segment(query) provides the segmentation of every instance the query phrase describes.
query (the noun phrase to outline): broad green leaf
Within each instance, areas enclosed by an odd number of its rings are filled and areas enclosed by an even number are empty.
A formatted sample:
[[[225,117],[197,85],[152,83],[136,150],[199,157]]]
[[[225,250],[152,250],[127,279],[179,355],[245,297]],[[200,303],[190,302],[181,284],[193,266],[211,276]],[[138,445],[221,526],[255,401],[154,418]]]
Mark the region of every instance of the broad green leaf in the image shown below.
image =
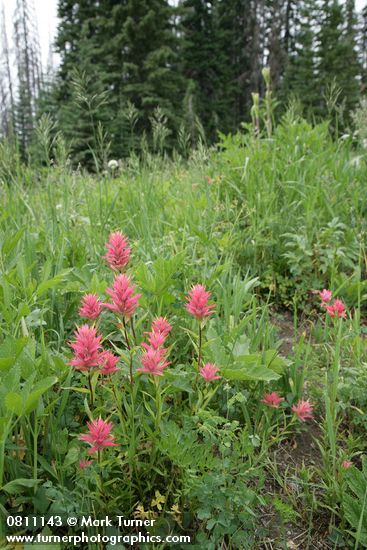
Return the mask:
[[[3,343],[0,347],[0,371],[5,370],[13,366],[17,360],[20,354],[27,343],[28,339],[26,338],[15,339],[9,336]]]
[[[9,392],[6,396],[4,401],[6,409],[11,412],[16,414],[17,416],[21,416],[23,412],[24,407],[23,406],[23,401],[22,397],[19,393],[13,392]]]
[[[55,470],[47,461],[42,455],[38,454],[38,456],[37,458],[39,463],[43,469],[49,473],[57,480],[58,480]]]
[[[34,389],[31,391],[30,395],[26,398],[24,408],[24,413],[29,414],[32,410],[36,408],[39,400],[42,395],[59,380],[56,377],[52,376],[44,379],[37,383]]]
[[[234,368],[230,369],[221,369],[220,374],[225,378],[229,380],[243,380],[266,381],[277,380],[280,376],[275,372],[260,365],[256,364],[252,364],[245,367]]]
[[[230,357],[222,343],[222,339],[218,335],[212,323],[207,330],[207,341],[206,345],[209,349],[210,355],[210,359],[215,363],[223,367],[227,366],[230,361]]]
[[[18,231],[13,235],[5,239],[5,240],[2,246],[2,252],[5,256],[6,255],[10,254],[11,252],[15,247],[21,238],[25,231],[25,227]]]
[[[40,283],[37,289],[37,296],[40,297],[44,295],[49,289],[54,288],[61,285],[63,283],[66,276],[70,271],[70,269]]]
[[[278,354],[277,350],[271,350],[264,351],[264,361],[267,367],[272,370],[279,374],[281,374],[284,370],[289,364],[289,361],[285,358],[279,355]]]
[[[357,497],[361,500],[363,500],[366,489],[367,480],[364,476],[362,471],[355,467],[348,469],[346,478],[349,487]]]
[[[0,358],[0,370],[5,370],[9,368],[13,365],[15,361],[13,357],[10,357],[6,358]]]
[[[80,451],[77,447],[73,447],[71,448],[70,448],[64,460],[64,463],[63,463],[65,467],[69,466],[75,463],[80,457]]]
[[[22,488],[32,488],[36,486],[39,482],[39,480],[18,478],[20,479],[18,479],[11,481],[2,487],[1,490],[8,493],[9,494],[16,494],[21,492]]]
[[[165,389],[165,393],[170,394],[176,393],[180,391],[184,391],[192,394],[193,390],[192,378],[187,372],[170,369],[165,372],[164,378],[169,384],[169,388]]]
[[[250,342],[248,337],[246,335],[242,335],[236,342],[232,351],[234,357],[236,358],[238,357],[247,355],[249,351],[249,346]]]

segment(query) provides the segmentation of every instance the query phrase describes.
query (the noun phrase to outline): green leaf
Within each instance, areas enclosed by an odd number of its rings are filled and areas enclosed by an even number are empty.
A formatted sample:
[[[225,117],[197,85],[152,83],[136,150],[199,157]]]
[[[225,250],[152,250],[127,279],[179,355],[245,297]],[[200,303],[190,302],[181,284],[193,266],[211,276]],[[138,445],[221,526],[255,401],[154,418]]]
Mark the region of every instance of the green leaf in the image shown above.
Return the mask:
[[[85,388],[73,387],[62,387],[62,390],[70,390],[75,391],[81,393],[89,394],[90,392],[90,390]]]
[[[19,418],[23,413],[23,408],[24,410],[22,396],[18,393],[14,392],[10,392],[5,396],[5,400],[4,401],[6,409],[12,413],[15,413]]]
[[[0,358],[0,370],[5,370],[9,368],[14,364],[15,360],[13,357],[10,357],[6,358]]]
[[[25,400],[24,413],[28,414],[37,407],[38,402],[41,396],[51,387],[59,380],[56,377],[52,376],[44,379],[37,383],[30,394]]]
[[[253,363],[242,367],[229,369],[221,369],[221,375],[225,378],[229,380],[245,380],[266,381],[277,380],[280,376],[276,373],[270,369],[258,364]]]
[[[353,467],[348,470],[346,477],[347,483],[349,487],[357,497],[361,500],[363,500],[366,489],[367,480],[364,476],[362,472],[357,468]]]
[[[80,449],[76,447],[71,447],[73,448],[70,448],[65,458],[63,465],[67,467],[75,463],[80,457]]]
[[[5,370],[13,366],[17,360],[23,349],[27,343],[28,339],[26,338],[15,339],[9,336],[3,343],[0,347],[0,371]]]
[[[221,338],[218,335],[212,323],[210,325],[207,331],[207,339],[208,341],[206,345],[209,349],[210,355],[210,359],[214,362],[222,367],[224,367],[228,365],[230,361],[229,355],[226,351],[225,347],[223,346]]]
[[[39,463],[44,470],[51,474],[51,475],[54,479],[58,480],[55,469],[48,463],[46,459],[39,454],[37,458]]]
[[[263,359],[265,363],[266,367],[274,371],[279,374],[282,374],[284,370],[290,363],[290,361],[283,357],[278,355],[278,351],[274,349],[265,350]]]
[[[5,256],[6,255],[10,254],[11,252],[15,247],[23,235],[25,231],[25,227],[18,231],[13,235],[5,239],[5,240],[2,246],[2,252]]]
[[[189,393],[193,393],[193,387],[192,382],[193,376],[190,376],[189,373],[175,369],[169,369],[171,370],[166,370],[164,378],[169,384],[169,387],[165,391],[166,394],[173,394],[182,391]]]
[[[66,276],[66,275],[72,270],[68,269],[57,275],[40,283],[37,289],[36,293],[38,297],[40,297],[44,295],[49,289],[54,288],[61,285],[63,283]]]
[[[0,417],[0,441],[6,439],[8,430],[9,429],[8,422],[9,421],[8,418],[4,417]]]
[[[247,355],[249,351],[249,346],[250,342],[248,337],[246,335],[242,335],[236,342],[232,351],[233,355],[235,358]]]
[[[39,480],[19,478],[15,480],[11,481],[2,487],[1,490],[8,493],[9,494],[16,494],[21,492],[22,488],[32,488],[36,486],[39,482]]]

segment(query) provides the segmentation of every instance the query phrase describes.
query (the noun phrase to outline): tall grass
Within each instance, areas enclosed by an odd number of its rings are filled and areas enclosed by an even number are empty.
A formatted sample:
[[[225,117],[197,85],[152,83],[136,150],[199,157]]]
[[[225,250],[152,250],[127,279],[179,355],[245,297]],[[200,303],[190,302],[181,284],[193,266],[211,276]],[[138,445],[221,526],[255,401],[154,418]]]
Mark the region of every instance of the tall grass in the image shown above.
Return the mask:
[[[15,365],[16,377],[2,379],[3,390],[13,394],[18,386],[22,388],[22,404],[17,397],[8,398],[11,415],[0,423],[0,485],[13,479],[22,479],[25,487],[35,492],[41,479],[47,479],[46,494],[71,509],[70,487],[78,491],[78,499],[92,506],[90,495],[81,482],[76,489],[69,470],[76,460],[76,447],[70,446],[70,431],[80,425],[80,411],[87,411],[83,393],[75,389],[68,361],[69,353],[66,344],[74,330],[80,298],[86,292],[103,293],[109,283],[103,258],[105,240],[112,230],[123,230],[133,247],[134,278],[143,293],[142,304],[152,316],[167,313],[175,318],[188,288],[198,281],[211,289],[217,303],[217,318],[211,323],[203,349],[210,360],[228,362],[243,357],[261,357],[261,369],[274,359],[280,344],[270,316],[273,304],[294,309],[293,350],[289,364],[282,359],[277,367],[285,370],[280,386],[290,405],[304,394],[306,375],[320,383],[321,378],[315,371],[330,364],[326,388],[320,390],[320,402],[325,395],[326,413],[324,453],[331,452],[331,460],[326,460],[328,493],[343,498],[339,474],[340,409],[338,403],[338,383],[344,380],[344,365],[354,358],[360,368],[366,355],[359,322],[366,302],[365,261],[366,203],[364,199],[366,160],[348,140],[336,142],[330,138],[326,123],[313,127],[289,112],[278,126],[267,125],[267,138],[251,132],[222,137],[217,148],[207,149],[200,143],[185,160],[176,153],[174,160],[148,152],[140,159],[133,154],[115,174],[101,171],[95,176],[70,168],[60,136],[58,136],[60,152],[53,160],[47,137],[47,120],[42,135],[43,166],[21,166],[16,151],[4,145],[0,149],[0,328],[0,368]],[[256,404],[268,385],[263,380],[242,386],[238,382],[216,394],[220,416],[228,421],[225,427],[206,410],[203,418],[194,418],[204,431],[200,436],[220,442],[221,478],[226,470],[225,489],[240,503],[240,495],[234,491],[234,480],[223,465],[229,463],[226,448],[241,433],[235,448],[238,461],[244,448],[251,473],[261,462],[268,449],[290,433],[285,414],[279,425]],[[340,337],[332,360],[326,356],[322,329],[315,323],[311,334],[296,335],[307,311],[315,314],[312,290],[329,287],[356,310],[352,324],[345,329],[349,349],[340,349]],[[196,447],[191,432],[178,434],[170,424],[160,449],[172,462],[172,468],[190,483],[189,471],[182,466]],[[189,326],[177,335],[173,357],[178,366],[192,359],[190,343],[197,347],[196,334]],[[203,519],[211,496],[201,484],[202,495],[196,494]],[[128,496],[121,495],[119,502],[131,501],[134,488],[131,480]],[[156,409],[162,410],[160,387],[156,387]],[[143,333],[145,316],[136,330]],[[181,448],[180,441],[186,441],[190,452]],[[162,146],[157,137],[156,149],[161,152]],[[204,468],[205,460],[199,456],[200,468]],[[197,403],[208,403],[202,394]],[[134,457],[129,455],[131,470]]]

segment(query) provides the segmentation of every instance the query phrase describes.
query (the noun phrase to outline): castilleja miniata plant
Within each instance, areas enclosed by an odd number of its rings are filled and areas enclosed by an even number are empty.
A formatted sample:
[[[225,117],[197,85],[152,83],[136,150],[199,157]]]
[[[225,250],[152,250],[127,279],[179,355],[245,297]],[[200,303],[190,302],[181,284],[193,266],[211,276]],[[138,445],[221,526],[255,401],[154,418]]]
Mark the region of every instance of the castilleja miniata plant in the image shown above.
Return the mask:
[[[108,447],[119,447],[119,438],[114,433],[114,420],[118,418],[121,432],[127,437],[130,432],[128,456],[131,473],[135,469],[133,462],[137,445],[135,429],[137,401],[140,395],[151,418],[154,428],[153,432],[148,428],[152,438],[151,444],[153,455],[155,447],[154,439],[159,433],[163,410],[164,395],[159,382],[165,375],[171,364],[169,356],[174,341],[171,322],[163,316],[153,318],[140,343],[136,340],[135,321],[139,316],[144,314],[139,307],[140,294],[131,274],[126,273],[130,266],[131,250],[127,237],[117,230],[111,234],[106,245],[106,252],[103,259],[113,275],[111,283],[106,290],[106,298],[103,299],[94,293],[88,293],[82,297],[78,313],[83,321],[76,328],[73,339],[69,344],[74,354],[69,365],[87,377],[91,420],[87,423],[88,432],[79,436],[80,441],[91,444],[87,455],[98,454],[99,462],[103,450]],[[197,321],[198,331],[198,351],[196,369],[196,384],[199,377],[204,385],[219,384],[221,379],[219,366],[208,362],[204,364],[202,354],[202,332],[206,321],[215,312],[215,303],[209,303],[212,294],[201,284],[196,284],[189,290],[182,308]],[[109,313],[113,315],[115,330],[120,333],[124,345],[122,349],[114,345],[111,333],[105,338],[99,331],[101,316]],[[114,399],[115,409],[104,412],[107,419],[93,413],[93,407],[98,403],[98,388],[109,388]],[[140,377],[146,377],[152,384],[153,392],[147,392],[140,384]],[[91,460],[81,460],[82,470],[91,465]],[[146,399],[150,397],[156,406],[151,407]],[[214,392],[208,392],[206,403],[210,400]],[[99,402],[98,413],[101,408]]]
[[[132,485],[139,476],[139,455],[149,452],[149,463],[152,469],[158,458],[158,451],[164,427],[174,412],[172,408],[172,395],[181,394],[180,405],[192,415],[202,414],[219,390],[233,374],[222,368],[212,356],[206,357],[207,342],[202,341],[206,330],[218,309],[210,291],[202,284],[193,284],[181,298],[181,303],[177,315],[179,323],[162,315],[150,316],[147,301],[134,279],[134,269],[132,263],[132,249],[126,236],[117,230],[111,234],[106,245],[106,253],[101,257],[110,275],[104,297],[92,292],[82,296],[79,308],[80,322],[69,345],[74,354],[68,363],[78,374],[81,383],[85,378],[89,399],[84,404],[89,419],[86,423],[86,429],[79,436],[79,440],[84,449],[83,455],[80,459],[80,472],[88,470],[98,464],[100,468],[112,459],[119,460],[128,467],[128,478]],[[301,399],[297,402],[288,402],[285,397],[274,391],[258,396],[256,407],[264,411],[274,409],[274,414],[291,414],[294,421],[302,423],[313,419],[313,405],[307,400]],[[181,367],[189,384],[184,391],[175,379],[177,375],[173,359],[176,355],[175,344],[175,332],[181,323],[191,323],[192,330],[188,330],[195,350],[191,364]],[[332,296],[325,289],[319,294],[327,312]],[[334,307],[338,317],[344,317],[342,308],[334,301]],[[267,436],[271,431],[271,422],[264,432]],[[99,483],[103,485],[101,477]]]

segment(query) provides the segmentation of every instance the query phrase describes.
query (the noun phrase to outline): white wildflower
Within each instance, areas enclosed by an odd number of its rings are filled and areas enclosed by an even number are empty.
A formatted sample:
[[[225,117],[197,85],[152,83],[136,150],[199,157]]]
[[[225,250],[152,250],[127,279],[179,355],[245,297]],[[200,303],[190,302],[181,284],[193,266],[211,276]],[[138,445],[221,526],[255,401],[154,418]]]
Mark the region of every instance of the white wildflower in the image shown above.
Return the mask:
[[[119,164],[117,160],[111,159],[108,163],[108,169],[112,171],[116,170],[119,166]]]

